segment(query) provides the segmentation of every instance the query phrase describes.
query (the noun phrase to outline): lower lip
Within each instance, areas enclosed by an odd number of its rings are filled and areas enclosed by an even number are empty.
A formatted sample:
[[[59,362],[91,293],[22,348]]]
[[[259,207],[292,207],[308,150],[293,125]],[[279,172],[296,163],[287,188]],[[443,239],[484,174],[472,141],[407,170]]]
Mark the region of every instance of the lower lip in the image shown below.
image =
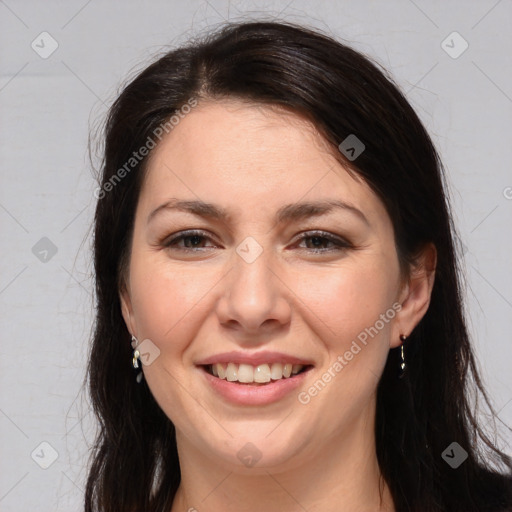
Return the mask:
[[[236,382],[232,382],[216,377],[209,373],[202,367],[201,369],[209,385],[224,398],[230,402],[241,405],[266,405],[277,401],[288,395],[294,390],[302,384],[309,370],[304,371],[288,378],[284,378],[262,385],[241,384]]]

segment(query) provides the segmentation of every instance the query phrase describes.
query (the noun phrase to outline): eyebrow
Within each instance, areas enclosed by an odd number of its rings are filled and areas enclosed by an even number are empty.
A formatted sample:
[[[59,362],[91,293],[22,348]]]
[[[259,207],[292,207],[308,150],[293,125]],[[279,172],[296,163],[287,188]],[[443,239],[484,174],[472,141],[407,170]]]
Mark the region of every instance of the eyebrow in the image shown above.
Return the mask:
[[[344,210],[350,212],[356,216],[369,226],[369,222],[363,212],[351,204],[341,200],[336,200],[335,199],[310,202],[292,203],[280,208],[275,215],[277,223],[301,220],[305,218],[321,216],[336,210]],[[147,224],[160,212],[168,210],[175,210],[190,213],[202,217],[220,220],[226,220],[232,217],[227,210],[221,206],[197,200],[181,200],[173,198],[159,206],[148,215]]]

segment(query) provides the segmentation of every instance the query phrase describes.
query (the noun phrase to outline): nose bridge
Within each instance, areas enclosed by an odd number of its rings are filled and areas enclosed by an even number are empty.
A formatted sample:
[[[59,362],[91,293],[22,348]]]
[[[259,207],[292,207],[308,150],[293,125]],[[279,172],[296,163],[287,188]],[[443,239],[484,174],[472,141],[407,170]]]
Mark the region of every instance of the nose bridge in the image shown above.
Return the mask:
[[[235,321],[243,328],[249,331],[256,331],[268,320],[276,320],[280,323],[289,322],[290,308],[285,296],[283,283],[276,277],[274,260],[275,256],[270,249],[264,249],[253,237],[249,237],[238,245],[234,257],[234,267],[230,273],[225,285],[226,289],[223,295],[219,309],[222,322],[231,322]]]

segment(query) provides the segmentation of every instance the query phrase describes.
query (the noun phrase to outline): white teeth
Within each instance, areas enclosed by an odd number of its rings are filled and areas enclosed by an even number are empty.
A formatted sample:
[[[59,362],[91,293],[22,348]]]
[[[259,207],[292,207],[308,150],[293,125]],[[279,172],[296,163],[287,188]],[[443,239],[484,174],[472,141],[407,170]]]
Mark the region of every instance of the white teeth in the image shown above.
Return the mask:
[[[244,383],[250,383],[254,381],[253,374],[254,376],[254,371],[252,366],[250,365],[244,364],[240,364],[239,366],[237,376],[238,374],[238,381]]]
[[[271,369],[271,377],[273,380],[277,380],[282,378],[283,374],[283,365],[280,363],[273,363]]]
[[[215,376],[221,379],[225,379],[231,382],[237,381],[243,383],[267,383],[273,380],[278,380],[298,374],[305,366],[298,364],[291,364],[273,363],[270,365],[265,363],[254,367],[248,364],[242,364],[238,365],[233,363],[224,364],[218,363],[211,365],[211,373]]]
[[[302,369],[302,365],[298,364],[294,364],[292,367],[291,374],[294,375],[298,373]]]
[[[235,364],[231,363],[230,362],[227,366],[226,371],[226,379],[229,381],[235,381],[238,379],[237,372],[237,368]]]
[[[271,378],[271,374],[269,365],[267,364],[263,364],[261,365],[260,365],[254,369],[254,382],[261,383],[263,383],[270,382]]]
[[[225,379],[226,377],[226,372],[224,366],[221,364],[215,364],[211,366],[215,367],[217,370],[217,376],[221,379]]]

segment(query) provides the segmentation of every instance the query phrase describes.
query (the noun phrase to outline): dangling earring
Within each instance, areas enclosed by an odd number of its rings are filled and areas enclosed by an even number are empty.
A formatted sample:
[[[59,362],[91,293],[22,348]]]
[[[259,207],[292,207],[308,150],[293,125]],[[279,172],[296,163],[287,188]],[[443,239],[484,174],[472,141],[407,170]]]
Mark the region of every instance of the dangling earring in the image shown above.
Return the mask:
[[[398,376],[399,379],[403,378],[406,372],[407,366],[405,361],[404,346],[404,342],[406,341],[407,337],[406,335],[400,334],[400,339],[402,343],[400,348],[401,358],[400,368]]]
[[[134,369],[138,369],[139,367],[140,353],[138,349],[136,349],[136,347],[139,343],[136,337],[132,335],[132,342],[131,344],[134,349],[132,361],[132,365]],[[136,382],[139,383],[141,382],[143,376],[143,372],[141,371],[137,374],[136,378]]]

